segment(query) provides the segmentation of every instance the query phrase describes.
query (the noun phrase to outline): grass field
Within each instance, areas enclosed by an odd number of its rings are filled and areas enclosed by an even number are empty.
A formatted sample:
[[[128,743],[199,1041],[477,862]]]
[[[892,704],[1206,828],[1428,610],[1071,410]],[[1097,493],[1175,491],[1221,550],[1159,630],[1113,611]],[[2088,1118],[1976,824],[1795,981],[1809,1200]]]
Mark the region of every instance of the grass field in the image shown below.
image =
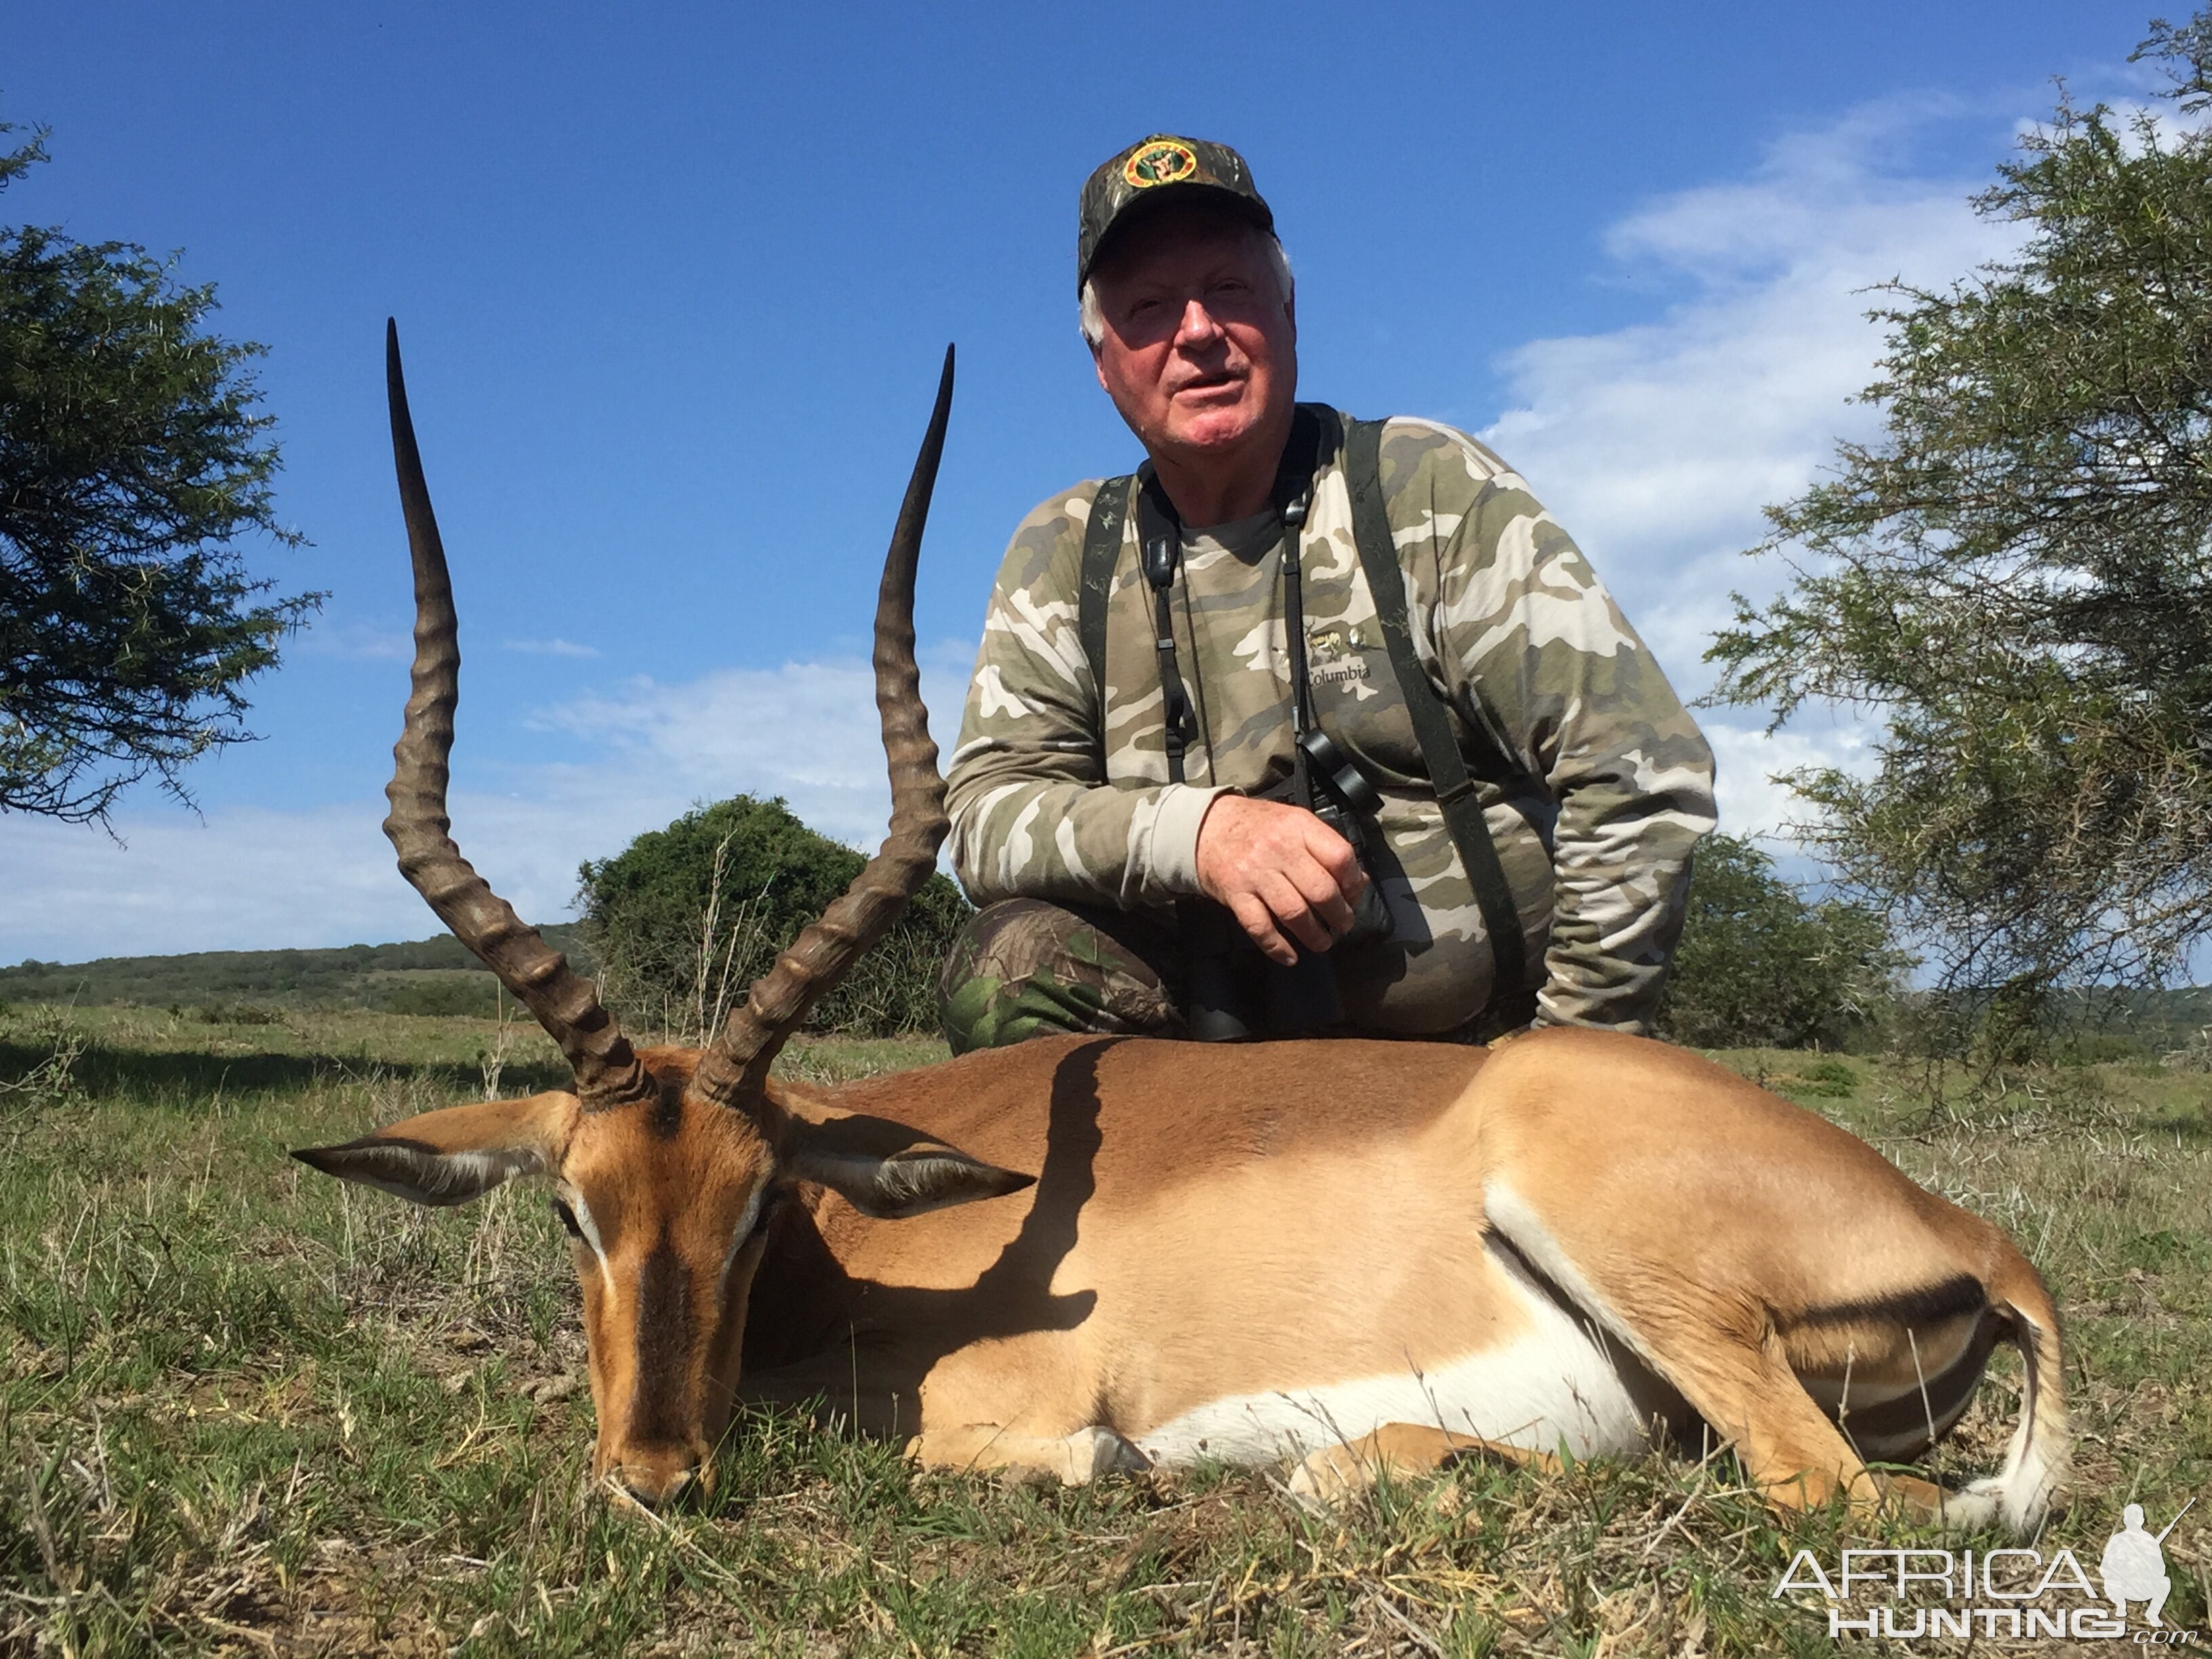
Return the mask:
[[[1079,1492],[914,1473],[888,1449],[775,1419],[742,1424],[708,1505],[662,1522],[613,1509],[587,1488],[591,1420],[572,1269],[541,1194],[513,1188],[465,1212],[425,1212],[314,1176],[283,1155],[438,1103],[561,1081],[542,1038],[472,1020],[287,1012],[226,1024],[140,1010],[15,1010],[0,1029],[0,1653],[475,1654],[1816,1654],[1838,1651],[1816,1606],[1771,1592],[1791,1552],[1861,1542],[1832,1515],[1777,1529],[1728,1462],[1587,1463],[1554,1478],[1468,1464],[1335,1520],[1308,1516],[1266,1472],[1118,1478]],[[2070,1547],[2091,1569],[2124,1502],[2143,1502],[2155,1531],[2192,1495],[2203,1499],[2167,1539],[2170,1626],[2205,1630],[2212,1521],[2212,1076],[2142,1065],[2072,1069],[1938,1097],[1902,1066],[1747,1052],[1722,1057],[1867,1135],[1917,1177],[2006,1226],[2050,1276],[2069,1323],[2080,1477],[2045,1545]],[[2005,1357],[1936,1466],[1958,1478],[1995,1468],[2017,1406],[2017,1367]],[[786,1061],[817,1075],[853,1074],[929,1059],[930,1044],[822,1042]],[[1846,1640],[1844,1650],[1934,1653],[1965,1644]]]

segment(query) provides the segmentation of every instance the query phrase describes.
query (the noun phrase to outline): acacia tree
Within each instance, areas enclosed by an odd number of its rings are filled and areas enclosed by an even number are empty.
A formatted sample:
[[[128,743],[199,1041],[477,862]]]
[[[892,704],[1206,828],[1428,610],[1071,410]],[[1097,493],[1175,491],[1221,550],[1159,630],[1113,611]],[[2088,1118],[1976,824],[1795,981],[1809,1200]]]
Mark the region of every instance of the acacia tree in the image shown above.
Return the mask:
[[[201,327],[216,304],[213,286],[179,287],[168,265],[131,243],[79,244],[54,228],[0,227],[0,809],[99,821],[124,787],[149,775],[181,798],[180,769],[213,747],[246,739],[244,683],[277,663],[277,641],[320,601],[315,593],[261,601],[274,584],[246,573],[235,544],[251,532],[295,546],[303,538],[275,521],[270,483],[279,459],[247,365],[264,348],[222,340]],[[40,135],[0,155],[0,191],[46,158]]]
[[[2182,118],[2061,105],[1975,204],[1979,212],[2027,228],[2021,252],[1939,292],[1892,283],[1881,377],[1862,395],[1887,416],[1879,443],[1840,445],[1837,476],[1768,513],[1773,532],[1754,552],[1788,558],[1794,580],[1771,604],[1745,602],[1707,654],[1723,666],[1716,700],[1769,706],[1778,726],[1809,699],[1871,710],[1884,725],[1872,776],[1814,768],[1790,780],[1820,812],[1802,833],[1858,895],[1875,900],[1931,955],[1948,983],[1989,993],[2015,1030],[2048,1012],[2056,987],[2093,981],[2157,981],[2212,927],[2212,133],[2191,120],[2212,97],[2212,12],[2176,29],[2159,21],[2136,55],[2166,67]]]

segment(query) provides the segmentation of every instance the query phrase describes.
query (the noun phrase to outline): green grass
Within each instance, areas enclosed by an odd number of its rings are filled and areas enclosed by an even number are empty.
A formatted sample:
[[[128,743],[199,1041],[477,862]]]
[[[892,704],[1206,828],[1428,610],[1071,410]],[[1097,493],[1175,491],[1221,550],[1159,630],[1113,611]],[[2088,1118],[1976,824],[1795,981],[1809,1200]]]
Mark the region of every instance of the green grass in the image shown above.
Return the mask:
[[[1587,1463],[1556,1478],[1470,1464],[1330,1521],[1298,1510],[1267,1471],[1121,1477],[1080,1492],[913,1472],[887,1448],[770,1418],[742,1425],[708,1507],[660,1522],[611,1507],[587,1487],[591,1418],[572,1272],[540,1194],[509,1188],[469,1211],[425,1212],[314,1176],[283,1155],[438,1103],[481,1095],[495,1064],[508,1094],[562,1079],[542,1038],[484,1021],[288,1012],[274,1024],[212,1024],[142,1010],[21,1010],[0,1022],[0,1085],[46,1071],[0,1100],[0,1653],[793,1654],[1834,1653],[1820,1614],[1769,1594],[1791,1551],[1860,1542],[1832,1515],[1778,1528],[1728,1462]],[[2203,1627],[2212,1535],[2211,1077],[2143,1065],[2082,1067],[1966,1088],[1869,1060],[1750,1051],[1722,1058],[1873,1139],[1917,1177],[2005,1225],[2046,1270],[2069,1322],[2081,1473],[2070,1509],[2047,1534],[2090,1563],[2130,1498],[2160,1524],[2192,1494],[2205,1498],[2167,1540],[2171,1626]],[[1958,1478],[1994,1468],[2016,1407],[2016,1366],[2004,1358],[1937,1466]],[[931,1058],[933,1044],[802,1043],[787,1064],[844,1077]]]

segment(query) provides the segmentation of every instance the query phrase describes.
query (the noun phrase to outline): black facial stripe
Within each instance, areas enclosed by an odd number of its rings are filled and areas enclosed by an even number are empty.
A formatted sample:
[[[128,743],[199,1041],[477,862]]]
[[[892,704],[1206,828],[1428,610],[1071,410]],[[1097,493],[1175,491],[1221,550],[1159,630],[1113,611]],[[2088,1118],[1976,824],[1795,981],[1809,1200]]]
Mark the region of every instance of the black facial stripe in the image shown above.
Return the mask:
[[[682,1442],[689,1437],[684,1412],[694,1339],[689,1270],[664,1234],[647,1259],[641,1273],[637,1315],[636,1381],[629,1425],[631,1440],[646,1444]]]

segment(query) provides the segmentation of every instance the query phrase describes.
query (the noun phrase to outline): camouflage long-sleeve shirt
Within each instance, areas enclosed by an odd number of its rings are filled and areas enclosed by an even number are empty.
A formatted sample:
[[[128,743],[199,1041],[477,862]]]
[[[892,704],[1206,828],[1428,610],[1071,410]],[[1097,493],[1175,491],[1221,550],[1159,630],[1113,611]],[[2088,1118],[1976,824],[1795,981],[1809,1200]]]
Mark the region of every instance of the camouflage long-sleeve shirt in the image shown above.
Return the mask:
[[[1513,889],[1530,952],[1542,954],[1540,1021],[1646,1030],[1679,930],[1692,847],[1714,824],[1711,755],[1698,728],[1581,553],[1499,457],[1466,434],[1426,421],[1393,419],[1384,433],[1381,471],[1419,657],[1454,712],[1477,773],[1484,728],[1510,752],[1527,782],[1480,785],[1486,818]],[[1198,718],[1182,784],[1169,781],[1152,613],[1132,514],[1109,600],[1103,693],[1078,639],[1078,579],[1095,480],[1048,500],[1017,530],[997,578],[949,781],[954,866],[979,903],[1018,896],[1150,908],[1195,893],[1198,826],[1217,793],[1263,791],[1290,771],[1292,732],[1281,592],[1281,522],[1274,514],[1187,535],[1172,602],[1177,653]],[[1308,648],[1317,722],[1361,761],[1384,795],[1378,884],[1397,924],[1391,940],[1331,954],[1347,1017],[1362,1030],[1438,1034],[1467,1024],[1489,1000],[1491,946],[1402,702],[1359,562],[1340,449],[1322,465],[1301,546]]]

